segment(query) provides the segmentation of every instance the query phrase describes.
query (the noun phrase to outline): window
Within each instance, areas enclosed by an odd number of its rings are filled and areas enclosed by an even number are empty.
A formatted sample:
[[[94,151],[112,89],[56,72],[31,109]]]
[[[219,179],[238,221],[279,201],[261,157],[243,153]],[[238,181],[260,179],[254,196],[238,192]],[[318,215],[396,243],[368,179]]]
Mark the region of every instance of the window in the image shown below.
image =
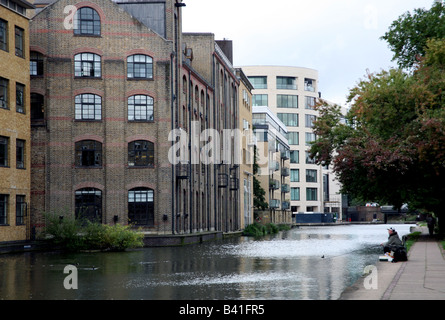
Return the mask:
[[[280,108],[298,108],[298,96],[296,95],[277,95],[277,107]]]
[[[7,79],[1,78],[0,79],[0,108],[8,109],[8,92],[9,82]]]
[[[298,187],[291,187],[291,200],[295,201],[299,201],[300,199],[300,188]]]
[[[277,80],[276,78],[277,84],[277,89],[284,89],[291,90],[295,90],[297,89],[296,78],[294,77],[283,77],[277,76]]]
[[[84,219],[88,220],[92,222],[102,222],[102,191],[98,189],[92,188],[83,188],[75,191],[75,215],[76,219]]]
[[[300,180],[299,173],[299,169],[291,169],[290,172],[290,181],[293,182],[299,182]]]
[[[305,91],[315,92],[315,80],[311,79],[305,78],[304,83],[305,87]]]
[[[307,146],[310,146],[312,142],[314,142],[316,139],[316,134],[314,133],[305,133],[305,138],[306,136],[305,141]]]
[[[21,84],[17,83],[16,84],[16,111],[20,113],[25,113],[25,86]]]
[[[290,153],[290,163],[298,164],[299,162],[299,151],[297,150],[291,150]]]
[[[94,9],[87,7],[82,8],[78,9],[75,16],[74,33],[76,35],[99,36],[101,33],[101,27],[100,18],[98,14]]]
[[[32,51],[30,54],[30,75],[33,76],[42,76],[43,74],[43,55],[38,52]]]
[[[74,56],[74,67],[75,77],[84,77],[101,78],[101,58],[99,55],[91,53],[81,53]]]
[[[132,55],[127,58],[127,78],[146,79],[153,79],[153,59],[149,56],[137,54],[138,55]]]
[[[287,126],[298,127],[299,123],[298,118],[298,114],[296,113],[277,113],[277,117]]]
[[[154,194],[153,190],[146,188],[137,188],[131,189],[128,193],[128,218],[130,224],[141,225],[152,227],[154,226]]]
[[[9,196],[4,194],[0,194],[0,225],[7,225],[8,209],[8,200]]]
[[[307,169],[306,172],[306,182],[317,182],[317,170],[309,169]]]
[[[101,120],[101,97],[97,95],[91,94],[82,94],[75,97],[75,120]]]
[[[24,169],[25,167],[25,142],[26,141],[17,139],[16,142],[16,167],[19,169]]]
[[[0,136],[0,166],[6,167],[8,166],[8,162],[9,144],[9,138]]]
[[[306,200],[309,201],[317,201],[317,188],[306,188]]]
[[[149,96],[143,95],[136,95],[128,97],[128,121],[153,121],[153,98]]]
[[[313,97],[306,96],[305,99],[305,107],[306,109],[310,109],[313,110],[316,104],[316,99],[317,98]]]
[[[75,147],[75,163],[77,167],[102,167],[102,143],[92,140],[84,140],[82,141],[76,142]]]
[[[23,29],[16,26],[15,29],[15,55],[19,57],[24,57],[24,31]]]
[[[36,93],[31,93],[31,121],[39,121],[44,120],[44,96]]]
[[[134,141],[128,144],[128,165],[131,167],[154,167],[154,144],[148,141],[142,140]]]
[[[267,77],[265,76],[251,76],[253,77],[248,77],[249,80],[255,89],[267,89]]]
[[[287,137],[289,145],[299,145],[299,132],[288,132],[287,135]]]
[[[6,20],[0,19],[0,49],[6,51],[8,51],[8,24]]]
[[[311,158],[310,156],[310,152],[308,151],[306,151],[306,164],[315,164],[315,159]]]
[[[305,117],[305,127],[309,128],[313,128],[314,122],[316,121],[316,117],[317,116],[313,115],[306,114]]]
[[[252,96],[252,105],[255,106],[268,106],[268,95],[266,94],[255,94],[253,95]]]
[[[24,225],[25,223],[25,217],[27,209],[27,205],[25,201],[25,196],[23,195],[17,195],[16,198],[16,225]]]

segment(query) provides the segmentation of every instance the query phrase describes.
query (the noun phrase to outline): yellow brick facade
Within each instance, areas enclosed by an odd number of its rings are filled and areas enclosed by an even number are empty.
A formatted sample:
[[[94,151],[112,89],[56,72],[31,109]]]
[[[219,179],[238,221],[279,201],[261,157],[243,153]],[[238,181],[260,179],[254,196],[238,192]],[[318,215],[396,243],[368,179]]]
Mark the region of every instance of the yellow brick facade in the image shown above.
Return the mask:
[[[0,49],[0,79],[3,83],[0,94],[4,101],[0,107],[0,136],[3,142],[3,155],[0,156],[3,160],[0,165],[0,210],[4,210],[0,214],[0,243],[5,242],[27,240],[30,236],[28,211],[30,198],[30,173],[31,169],[30,160],[30,77],[29,40],[29,22],[25,15],[20,14],[0,4],[0,18],[7,33],[6,42],[6,47]],[[16,26],[23,31],[23,57],[16,56]],[[23,86],[24,108],[17,110],[17,85]],[[24,150],[18,153],[23,156],[17,156],[17,146],[24,143]],[[5,153],[7,157],[7,163],[4,160]],[[4,95],[6,86],[6,98]]]

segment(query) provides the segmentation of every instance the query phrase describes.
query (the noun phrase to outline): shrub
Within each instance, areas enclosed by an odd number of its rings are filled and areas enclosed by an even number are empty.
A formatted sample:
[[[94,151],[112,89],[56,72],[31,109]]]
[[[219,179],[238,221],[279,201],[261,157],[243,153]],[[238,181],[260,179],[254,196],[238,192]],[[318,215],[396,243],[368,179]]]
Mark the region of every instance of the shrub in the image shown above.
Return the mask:
[[[86,220],[82,221],[77,220],[69,214],[62,217],[55,214],[46,214],[46,225],[44,235],[49,241],[67,251],[96,250],[123,251],[128,248],[143,247],[143,234],[132,230],[130,226],[125,226],[118,224],[112,226]]]
[[[291,228],[287,225],[282,224],[278,226],[272,223],[269,223],[265,225],[260,224],[255,222],[255,223],[251,224],[247,226],[246,227],[243,232],[243,235],[248,236],[260,237],[269,234],[275,234],[281,231],[285,230],[289,230]]]

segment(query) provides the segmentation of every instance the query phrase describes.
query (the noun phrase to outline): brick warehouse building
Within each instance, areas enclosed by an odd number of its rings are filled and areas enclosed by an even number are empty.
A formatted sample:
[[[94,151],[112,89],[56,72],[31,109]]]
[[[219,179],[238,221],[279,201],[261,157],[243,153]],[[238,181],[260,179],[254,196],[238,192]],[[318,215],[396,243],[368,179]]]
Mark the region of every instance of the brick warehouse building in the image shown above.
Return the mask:
[[[236,167],[228,164],[191,164],[191,154],[180,164],[172,165],[168,159],[169,151],[175,142],[168,139],[171,129],[182,129],[192,139],[192,124],[199,124],[200,132],[210,127],[219,130],[237,128],[237,105],[238,83],[229,63],[212,36],[207,36],[205,46],[201,43],[185,44],[181,29],[181,1],[125,1],[95,0],[78,2],[60,0],[49,4],[36,2],[37,12],[30,25],[31,66],[36,66],[31,72],[31,112],[32,158],[31,221],[38,231],[44,224],[43,213],[73,214],[109,224],[130,222],[152,234],[191,233],[206,231],[231,231],[240,229],[238,206],[236,200],[238,187],[231,188],[229,183],[238,181]],[[76,4],[77,12],[73,20],[68,6]],[[201,142],[189,145],[190,149],[203,147]]]

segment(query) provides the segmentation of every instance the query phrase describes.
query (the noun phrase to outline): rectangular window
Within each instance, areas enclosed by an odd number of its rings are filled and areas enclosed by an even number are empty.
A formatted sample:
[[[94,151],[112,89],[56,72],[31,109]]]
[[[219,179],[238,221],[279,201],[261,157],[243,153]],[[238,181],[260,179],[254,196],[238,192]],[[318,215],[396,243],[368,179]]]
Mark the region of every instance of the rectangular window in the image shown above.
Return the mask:
[[[310,146],[312,142],[314,142],[316,140],[316,136],[315,133],[305,133],[305,141],[307,146]]]
[[[268,106],[268,95],[266,94],[255,94],[252,96],[252,100],[253,106]]]
[[[306,164],[315,164],[315,159],[312,159],[310,156],[310,152],[308,151],[306,151]]]
[[[291,151],[290,152],[290,163],[297,164],[299,163],[299,151],[297,150],[293,150]]]
[[[43,55],[37,52],[32,51],[30,54],[30,75],[33,76],[42,76],[43,74]]]
[[[248,77],[249,80],[255,89],[267,89],[267,77],[265,76],[251,76],[253,77]]]
[[[25,167],[25,142],[26,141],[17,139],[16,142],[16,167],[19,169],[24,169]]]
[[[24,31],[23,29],[16,26],[15,29],[15,55],[19,57],[24,57]]]
[[[0,225],[7,225],[8,207],[8,198],[9,196],[4,194],[0,194]]]
[[[305,109],[308,109],[313,110],[316,104],[316,99],[317,98],[313,97],[306,96],[305,99]]]
[[[24,225],[25,223],[25,217],[27,209],[27,205],[25,201],[25,196],[23,195],[17,195],[16,198],[16,225]]]
[[[277,95],[277,107],[280,108],[298,108],[298,96],[296,95]]]
[[[8,165],[8,160],[9,138],[0,136],[0,166],[7,167]]]
[[[291,190],[291,200],[295,201],[299,201],[300,199],[300,188],[298,187],[292,187]]]
[[[296,127],[298,127],[299,123],[298,114],[296,113],[277,113],[277,117],[287,126]]]
[[[289,145],[299,145],[299,132],[288,132],[287,135],[287,137]]]
[[[285,77],[277,76],[277,80],[276,78],[277,84],[277,89],[298,90],[297,89],[297,85],[296,78],[294,77]]]
[[[317,201],[317,188],[306,188],[306,200],[309,201]]]
[[[21,84],[17,83],[16,84],[16,111],[20,113],[25,113],[25,86]]]
[[[8,24],[6,20],[0,19],[0,49],[6,51],[8,51]]]
[[[1,78],[0,79],[0,108],[8,109],[8,87],[9,82],[7,79]]]
[[[305,117],[305,127],[309,128],[313,128],[314,122],[316,121],[316,117],[317,116],[313,115],[306,114]]]
[[[291,169],[290,172],[290,181],[293,182],[299,182],[300,180],[299,169]]]
[[[317,182],[317,170],[309,169],[307,169],[306,172],[306,182]]]
[[[305,87],[305,91],[315,92],[315,80],[307,78],[305,78],[304,83]]]

